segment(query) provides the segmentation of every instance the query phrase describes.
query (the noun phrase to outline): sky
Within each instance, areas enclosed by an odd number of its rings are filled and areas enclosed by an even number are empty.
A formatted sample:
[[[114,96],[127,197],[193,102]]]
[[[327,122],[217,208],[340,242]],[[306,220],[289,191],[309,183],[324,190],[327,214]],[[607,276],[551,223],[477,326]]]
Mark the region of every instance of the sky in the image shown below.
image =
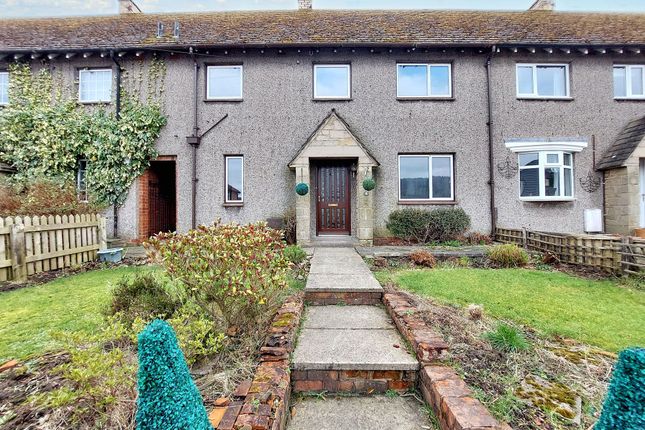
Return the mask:
[[[313,0],[314,8],[325,9],[484,9],[509,10],[526,10],[534,0],[366,0]],[[0,0],[1,17],[22,17],[88,15],[112,14],[117,12],[117,0]],[[134,0],[144,12],[150,13],[169,12],[187,12],[229,10],[292,9],[297,8],[297,0]],[[596,11],[645,12],[645,0],[556,0],[556,10],[569,11]]]

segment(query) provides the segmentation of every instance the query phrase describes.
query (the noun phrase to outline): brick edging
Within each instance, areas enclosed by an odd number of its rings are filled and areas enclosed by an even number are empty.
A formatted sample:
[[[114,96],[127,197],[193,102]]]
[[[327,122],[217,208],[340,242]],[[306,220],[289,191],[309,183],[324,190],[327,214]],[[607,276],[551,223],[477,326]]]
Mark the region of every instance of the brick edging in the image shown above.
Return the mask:
[[[296,335],[303,309],[303,301],[302,294],[298,294],[289,298],[277,312],[269,328],[267,337],[263,346],[260,350],[260,363],[257,368],[253,380],[242,382],[236,389],[232,396],[233,400],[223,399],[216,400],[216,408],[210,413],[212,418],[222,416],[216,425],[212,419],[215,430],[284,430],[286,426],[287,414],[291,394],[290,355],[294,348]]]
[[[382,292],[348,292],[326,291],[305,291],[305,300],[308,304],[317,306],[326,305],[335,305],[339,304],[348,305],[376,305],[381,303],[382,297]]]
[[[460,377],[453,368],[441,365],[438,361],[449,346],[443,339],[441,335],[427,326],[425,322],[418,314],[415,301],[407,294],[393,290],[388,290],[383,296],[383,303],[399,331],[412,346],[422,367],[420,371],[419,386],[425,400],[432,408],[438,420],[442,430],[511,430],[511,427],[496,420],[479,400],[475,399],[472,391]]]

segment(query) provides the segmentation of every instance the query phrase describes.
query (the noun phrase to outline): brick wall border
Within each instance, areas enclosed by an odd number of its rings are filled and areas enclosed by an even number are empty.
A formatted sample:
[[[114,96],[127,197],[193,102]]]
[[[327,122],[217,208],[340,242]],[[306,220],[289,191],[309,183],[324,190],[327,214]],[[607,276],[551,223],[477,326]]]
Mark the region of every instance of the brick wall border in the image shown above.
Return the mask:
[[[332,291],[317,292],[307,291],[305,294],[305,300],[307,304],[316,305],[334,305],[338,304],[353,305],[377,305],[381,304],[382,296],[382,292],[330,292]]]
[[[333,393],[382,394],[389,390],[403,392],[415,387],[417,378],[417,370],[404,371],[396,370],[306,370],[302,371],[294,370],[291,375],[294,392],[320,392],[325,391]]]
[[[434,411],[442,430],[513,430],[505,423],[499,423],[479,400],[475,399],[473,393],[453,368],[438,363],[443,354],[449,347],[440,334],[428,327],[424,321],[418,314],[417,307],[414,299],[408,294],[388,288],[383,296],[383,304],[400,332],[412,346],[422,367],[419,373],[419,386],[424,398]]]
[[[291,391],[290,356],[295,346],[296,336],[304,306],[302,293],[288,298],[277,312],[268,331],[264,346],[260,350],[260,362],[254,376],[253,380],[242,382],[236,389],[231,399],[225,398],[219,399],[215,402],[216,406],[209,415],[214,428],[218,430],[285,430]]]

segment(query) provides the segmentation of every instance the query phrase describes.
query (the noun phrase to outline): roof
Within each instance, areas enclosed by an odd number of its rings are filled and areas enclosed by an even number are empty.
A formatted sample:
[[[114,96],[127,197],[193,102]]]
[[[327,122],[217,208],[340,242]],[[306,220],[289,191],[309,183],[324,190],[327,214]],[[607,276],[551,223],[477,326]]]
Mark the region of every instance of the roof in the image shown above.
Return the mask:
[[[605,153],[597,165],[597,170],[606,170],[623,166],[624,164],[645,137],[645,115],[629,122],[622,130],[612,144]]]
[[[184,47],[213,47],[346,46],[404,45],[429,46],[488,46],[493,44],[538,45],[645,45],[645,13],[584,13],[541,11],[504,12],[500,11],[364,10],[292,10],[288,11],[251,11],[163,14],[129,14],[88,17],[0,20],[0,52],[32,51],[37,50],[130,49]],[[180,24],[180,36],[177,40],[171,36],[174,21]],[[165,23],[164,37],[156,38],[158,22]]]

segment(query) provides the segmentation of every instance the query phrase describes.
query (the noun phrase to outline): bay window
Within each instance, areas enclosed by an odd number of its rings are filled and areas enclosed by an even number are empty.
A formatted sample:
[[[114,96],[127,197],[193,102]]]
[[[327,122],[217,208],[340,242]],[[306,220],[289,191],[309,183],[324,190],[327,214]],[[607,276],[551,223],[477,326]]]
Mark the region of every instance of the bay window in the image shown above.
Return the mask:
[[[404,155],[399,155],[399,201],[450,201],[454,200],[454,187],[453,156],[450,154],[408,154]]]
[[[535,152],[524,152],[519,154],[520,192],[520,199],[527,200],[564,200],[573,198],[573,156],[571,153],[559,151],[537,151]]]

